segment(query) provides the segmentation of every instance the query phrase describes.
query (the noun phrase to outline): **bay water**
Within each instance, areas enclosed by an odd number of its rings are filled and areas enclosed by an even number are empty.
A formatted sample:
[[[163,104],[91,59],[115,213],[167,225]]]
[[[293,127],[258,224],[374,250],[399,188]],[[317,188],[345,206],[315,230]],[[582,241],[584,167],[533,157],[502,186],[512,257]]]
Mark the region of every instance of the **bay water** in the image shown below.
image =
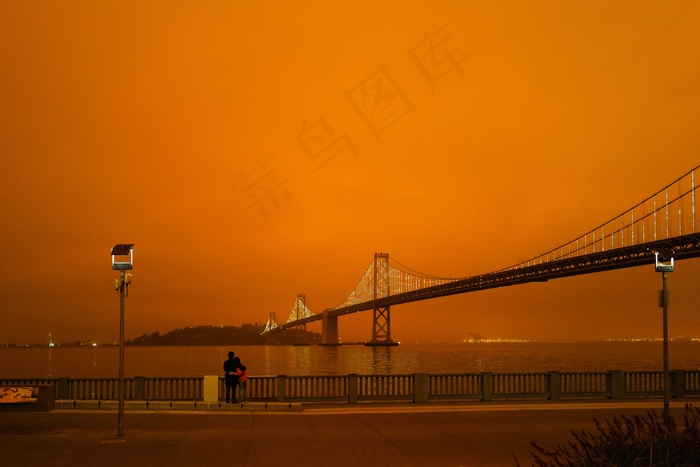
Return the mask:
[[[445,374],[490,372],[497,373],[554,372],[579,372],[615,370],[636,371],[663,370],[663,349],[661,341],[607,342],[484,342],[457,344],[404,344],[394,347],[366,347],[362,345],[324,346],[170,346],[166,347],[132,346],[125,347],[125,376],[170,377],[184,377],[222,374],[222,366],[229,350],[233,350],[247,367],[250,375],[408,374],[414,373]],[[119,348],[115,346],[79,347],[0,347],[0,379],[29,378],[118,378]],[[669,365],[671,369],[700,370],[700,341],[672,341],[669,346]]]

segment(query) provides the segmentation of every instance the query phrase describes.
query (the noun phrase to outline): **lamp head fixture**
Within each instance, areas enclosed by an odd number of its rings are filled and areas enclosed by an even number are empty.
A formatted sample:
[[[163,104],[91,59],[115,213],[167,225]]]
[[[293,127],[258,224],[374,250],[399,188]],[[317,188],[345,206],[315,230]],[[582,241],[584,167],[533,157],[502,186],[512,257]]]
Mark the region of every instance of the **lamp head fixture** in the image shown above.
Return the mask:
[[[663,248],[661,248],[654,251],[655,259],[655,268],[656,272],[673,272],[674,268],[674,251]]]
[[[112,259],[112,270],[129,270],[133,269],[134,244],[116,244],[112,249],[111,255]],[[128,261],[115,261],[115,256],[129,256]]]

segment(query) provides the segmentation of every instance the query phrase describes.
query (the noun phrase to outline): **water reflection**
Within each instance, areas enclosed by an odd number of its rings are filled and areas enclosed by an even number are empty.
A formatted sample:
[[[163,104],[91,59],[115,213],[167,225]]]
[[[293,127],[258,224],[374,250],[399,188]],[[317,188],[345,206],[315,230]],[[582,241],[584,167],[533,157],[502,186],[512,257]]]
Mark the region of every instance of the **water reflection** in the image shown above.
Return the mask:
[[[319,346],[318,350],[320,353],[320,360],[317,365],[323,373],[331,375],[338,374],[339,362],[339,351],[337,346]]]
[[[327,374],[407,374],[414,373],[445,374],[486,372],[605,371],[610,368],[631,371],[661,370],[660,342],[624,343],[597,342],[592,343],[496,343],[428,345],[406,344],[396,347],[366,347],[361,345],[327,346],[242,346],[238,348],[213,346],[195,347],[142,347],[130,346],[126,347],[125,376],[173,376],[178,377],[221,374],[221,367],[229,350],[235,350],[252,376],[272,375]],[[76,347],[32,348],[0,347],[0,377],[7,378],[67,377],[78,378],[88,377],[113,378],[118,374],[118,346],[105,346],[96,348]],[[693,371],[699,369],[700,342],[681,342],[672,344],[670,350],[675,367]]]
[[[482,352],[477,351],[474,356],[474,367],[476,368],[477,372],[481,372],[488,371],[487,363],[485,358]]]
[[[223,363],[228,359],[227,355],[228,351],[223,348],[225,347],[219,347],[219,356],[218,354],[219,366],[217,367],[221,368],[222,373],[223,371]]]
[[[264,362],[265,374],[269,375],[272,374],[273,362],[273,346],[264,346]]]
[[[392,364],[391,355],[393,347],[389,346],[385,347],[379,346],[371,346],[372,354],[372,368],[374,373],[387,374],[392,373]]]
[[[352,373],[357,374],[383,374],[390,373],[393,367],[392,362],[392,352],[398,348],[392,347],[374,347],[356,346],[344,346],[341,350],[341,355],[344,357],[336,364],[335,371],[340,374]]]
[[[291,348],[295,354],[295,359],[296,363],[295,368],[297,374],[312,374],[311,369],[311,346],[292,346]]]
[[[53,378],[54,376],[54,363],[53,348],[49,346],[48,352],[47,373],[47,378]]]

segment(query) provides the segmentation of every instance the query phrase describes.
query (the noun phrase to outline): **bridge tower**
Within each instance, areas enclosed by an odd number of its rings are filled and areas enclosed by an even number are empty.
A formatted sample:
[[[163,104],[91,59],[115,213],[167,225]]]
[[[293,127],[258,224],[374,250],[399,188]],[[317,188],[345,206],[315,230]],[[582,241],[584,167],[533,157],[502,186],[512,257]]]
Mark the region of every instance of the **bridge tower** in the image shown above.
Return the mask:
[[[390,306],[377,306],[377,300],[386,297],[390,296],[390,278],[389,257],[389,253],[375,253],[373,267],[373,299],[374,303],[373,308],[373,326],[372,339],[364,345],[371,346],[395,346],[399,344],[391,339],[390,315]]]
[[[306,294],[298,294],[295,304],[295,319],[298,320],[305,317],[304,313],[306,306]],[[306,323],[305,323],[296,327],[297,333],[296,338],[296,342],[293,343],[293,345],[310,345],[306,338]]]
[[[268,326],[272,327],[273,324],[276,325],[276,316],[275,312],[269,312]],[[267,336],[267,344],[271,346],[273,338],[273,333],[268,333]]]
[[[297,297],[295,305],[295,312],[296,316],[295,319],[298,320],[304,317],[303,315],[303,311],[306,305],[306,295],[304,294],[298,294]],[[301,325],[306,329],[306,325],[305,324]]]

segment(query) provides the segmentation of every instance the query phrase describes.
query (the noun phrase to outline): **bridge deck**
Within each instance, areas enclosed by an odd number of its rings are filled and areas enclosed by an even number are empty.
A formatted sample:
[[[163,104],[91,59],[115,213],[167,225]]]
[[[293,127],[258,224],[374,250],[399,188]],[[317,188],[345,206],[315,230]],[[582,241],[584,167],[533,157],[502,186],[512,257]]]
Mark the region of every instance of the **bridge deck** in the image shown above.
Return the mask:
[[[672,238],[559,259],[523,267],[514,267],[490,273],[455,280],[448,283],[384,297],[326,311],[331,318],[374,309],[376,307],[384,307],[495,288],[534,282],[542,282],[565,277],[654,264],[654,251],[661,249],[672,250],[676,261],[693,258],[700,256],[700,234],[695,233]],[[323,312],[318,314],[283,324],[267,332],[276,332],[323,319]]]

